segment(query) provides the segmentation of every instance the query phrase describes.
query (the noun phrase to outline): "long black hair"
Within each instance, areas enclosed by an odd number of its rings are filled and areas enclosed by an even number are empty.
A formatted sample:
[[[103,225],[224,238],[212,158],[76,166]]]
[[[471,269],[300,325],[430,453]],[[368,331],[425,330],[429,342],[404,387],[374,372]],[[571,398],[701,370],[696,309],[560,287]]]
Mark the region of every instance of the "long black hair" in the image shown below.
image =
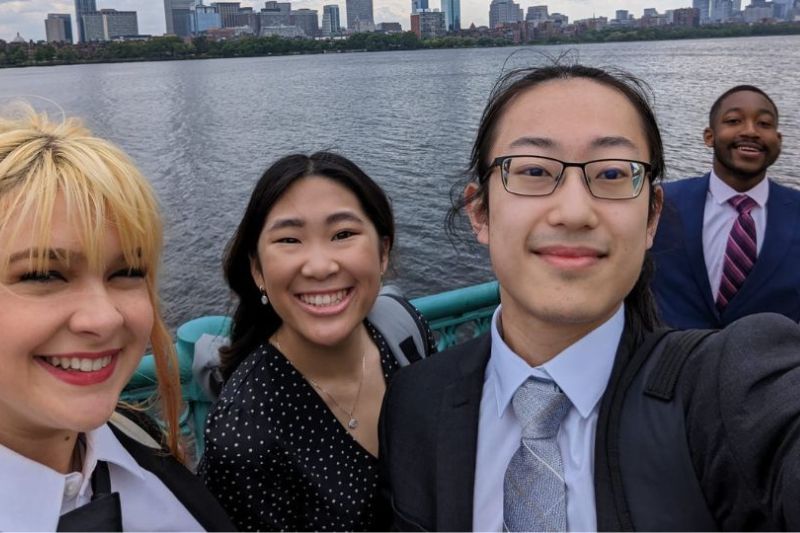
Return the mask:
[[[327,178],[345,187],[357,197],[362,208],[374,226],[381,242],[388,242],[387,253],[391,250],[394,241],[395,229],[391,205],[384,191],[354,163],[341,155],[329,152],[317,152],[311,155],[294,154],[283,157],[271,165],[263,174],[254,189],[242,219],[226,250],[223,268],[226,281],[238,298],[238,304],[234,310],[230,345],[220,349],[223,375],[226,380],[241,362],[265,339],[272,335],[280,326],[282,321],[271,305],[262,305],[260,291],[252,277],[250,260],[257,259],[258,241],[267,217],[273,207],[293,184],[302,178],[316,176]]]
[[[495,84],[483,113],[472,149],[469,167],[466,172],[466,180],[475,182],[478,186],[474,194],[467,199],[463,193],[464,183],[456,184],[451,193],[452,206],[447,216],[447,226],[451,236],[456,234],[456,221],[462,211],[469,203],[474,202],[487,216],[489,207],[487,182],[492,146],[495,142],[497,125],[507,106],[518,95],[550,80],[587,79],[617,90],[625,96],[638,113],[649,149],[649,161],[651,165],[649,195],[649,219],[656,215],[658,201],[653,186],[664,177],[665,169],[664,152],[660,131],[651,105],[652,91],[646,82],[623,70],[608,68],[604,69],[556,60],[552,64],[545,66],[514,69],[503,75]],[[625,299],[626,323],[631,326],[652,330],[659,322],[655,302],[649,287],[654,271],[654,264],[648,251],[645,256],[640,275],[634,287]]]

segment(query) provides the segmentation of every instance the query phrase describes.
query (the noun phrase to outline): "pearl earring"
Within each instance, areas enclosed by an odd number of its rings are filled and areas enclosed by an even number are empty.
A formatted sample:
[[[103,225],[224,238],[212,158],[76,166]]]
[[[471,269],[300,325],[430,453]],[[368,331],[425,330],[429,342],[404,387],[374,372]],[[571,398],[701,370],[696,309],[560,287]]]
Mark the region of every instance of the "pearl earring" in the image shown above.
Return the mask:
[[[269,304],[269,300],[263,287],[264,286],[259,286],[259,290],[261,294],[261,296],[260,300],[261,304],[265,306]]]

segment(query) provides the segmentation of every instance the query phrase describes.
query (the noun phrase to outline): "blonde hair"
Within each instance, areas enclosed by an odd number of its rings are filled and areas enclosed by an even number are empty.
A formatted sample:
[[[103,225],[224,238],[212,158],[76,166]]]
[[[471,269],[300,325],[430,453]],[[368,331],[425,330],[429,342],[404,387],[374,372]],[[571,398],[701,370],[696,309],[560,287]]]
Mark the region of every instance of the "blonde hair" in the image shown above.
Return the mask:
[[[108,224],[112,224],[118,234],[124,258],[132,268],[143,268],[154,315],[154,324],[150,339],[155,361],[162,416],[167,426],[167,442],[171,451],[181,459],[178,420],[181,400],[178,363],[171,337],[159,311],[157,291],[157,272],[162,246],[162,223],[154,191],[127,155],[112,143],[94,136],[75,117],[56,122],[25,104],[18,104],[18,111],[0,118],[0,228],[11,228],[12,237],[20,229],[13,219],[21,220],[29,214],[33,215],[33,229],[37,250],[31,250],[31,259],[37,270],[45,270],[50,259],[44,251],[49,248],[52,215],[58,194],[65,199],[68,213],[78,226],[88,263],[95,268],[102,263],[104,238]],[[0,264],[0,272],[7,268],[8,264]]]

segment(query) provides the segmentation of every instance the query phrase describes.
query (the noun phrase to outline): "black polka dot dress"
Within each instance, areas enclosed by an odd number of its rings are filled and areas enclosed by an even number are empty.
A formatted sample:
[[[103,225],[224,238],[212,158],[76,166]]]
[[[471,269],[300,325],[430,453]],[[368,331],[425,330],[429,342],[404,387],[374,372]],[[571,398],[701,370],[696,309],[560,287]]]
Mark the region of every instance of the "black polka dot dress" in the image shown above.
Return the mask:
[[[390,517],[378,498],[378,460],[352,438],[312,387],[282,354],[270,343],[263,343],[232,373],[208,419],[206,431],[206,449],[198,472],[240,530],[363,531],[388,529]],[[388,381],[399,366],[382,336],[370,323],[365,321],[369,333],[379,350],[384,377]]]

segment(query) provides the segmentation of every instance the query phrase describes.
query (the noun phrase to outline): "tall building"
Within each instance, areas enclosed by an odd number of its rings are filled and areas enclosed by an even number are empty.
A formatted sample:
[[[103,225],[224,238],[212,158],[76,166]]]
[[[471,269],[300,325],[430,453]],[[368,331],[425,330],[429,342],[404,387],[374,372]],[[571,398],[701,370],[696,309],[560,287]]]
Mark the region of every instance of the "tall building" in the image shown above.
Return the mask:
[[[696,8],[681,8],[673,10],[673,18],[672,23],[674,26],[685,27],[698,27],[700,23],[700,11]]]
[[[75,0],[75,14],[78,31],[78,36],[79,42],[87,42],[83,20],[83,15],[89,13],[93,13],[97,11],[96,2],[95,0]]]
[[[261,27],[286,26],[291,25],[291,2],[279,2],[275,0],[265,2],[265,8],[262,8],[259,15]]]
[[[194,6],[190,13],[190,30],[191,34],[196,35],[213,29],[217,29],[221,28],[221,19],[215,7],[200,5]]]
[[[323,15],[321,33],[325,36],[337,35],[341,33],[341,24],[339,6],[334,4],[323,5]]]
[[[523,20],[523,11],[518,4],[510,0],[492,0],[489,13],[490,27],[492,29],[503,25],[516,23]]]
[[[732,14],[733,3],[732,0],[710,0],[710,9],[709,20],[712,22],[724,22],[730,19]]]
[[[410,17],[411,31],[415,33],[421,39],[441,36],[446,33],[445,26],[445,13],[438,11],[421,11],[416,13],[412,13]]]
[[[73,43],[71,15],[69,14],[48,14],[45,20],[46,38],[47,42],[60,42]]]
[[[191,11],[196,5],[196,0],[164,0],[164,5],[166,25],[166,33],[185,37],[191,34],[191,24],[190,19],[192,15]]]
[[[316,37],[319,33],[319,26],[318,11],[309,9],[299,9],[297,10],[292,10],[290,19],[293,25],[299,28],[309,37]]]
[[[112,9],[103,9],[98,12],[83,14],[83,22],[86,41],[108,41],[122,37],[138,35],[138,26],[137,13],[134,11],[119,11]]]
[[[429,11],[429,5],[428,0],[412,0],[411,14],[416,13],[420,11]]]
[[[710,0],[692,0],[692,7],[698,10],[699,14],[699,18],[700,24],[706,24],[709,22],[710,4]]]
[[[538,23],[548,20],[548,5],[536,5],[528,7],[526,14],[525,21],[532,21]]]
[[[236,27],[238,22],[240,9],[240,2],[216,2],[211,4],[211,6],[216,8],[220,16],[222,25],[223,28],[232,27]]]
[[[445,25],[446,31],[458,31],[461,29],[460,8],[460,0],[441,0],[441,10],[445,15]]]
[[[347,27],[352,31],[374,31],[373,5],[372,0],[346,0],[346,5]]]

